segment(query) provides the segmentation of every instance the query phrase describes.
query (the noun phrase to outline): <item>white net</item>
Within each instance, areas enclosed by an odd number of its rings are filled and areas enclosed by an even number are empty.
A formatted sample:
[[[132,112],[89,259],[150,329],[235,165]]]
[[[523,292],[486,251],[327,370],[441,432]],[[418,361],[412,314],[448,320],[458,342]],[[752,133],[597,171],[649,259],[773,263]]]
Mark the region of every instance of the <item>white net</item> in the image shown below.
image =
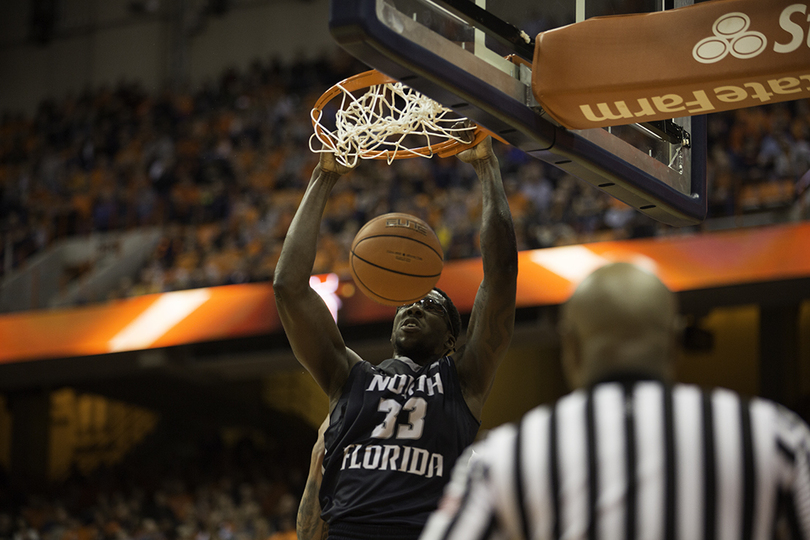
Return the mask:
[[[318,109],[313,109],[311,114],[315,132],[310,138],[310,147],[313,152],[334,152],[336,161],[347,167],[354,167],[360,159],[386,159],[389,164],[395,159],[407,157],[432,157],[438,145],[454,142],[466,145],[472,138],[476,125],[433,100],[400,83],[396,82],[370,86],[365,93],[357,97],[340,85],[342,96],[340,107],[336,112],[334,129],[329,129],[322,123],[323,113]],[[315,148],[315,138],[323,143],[324,147]]]

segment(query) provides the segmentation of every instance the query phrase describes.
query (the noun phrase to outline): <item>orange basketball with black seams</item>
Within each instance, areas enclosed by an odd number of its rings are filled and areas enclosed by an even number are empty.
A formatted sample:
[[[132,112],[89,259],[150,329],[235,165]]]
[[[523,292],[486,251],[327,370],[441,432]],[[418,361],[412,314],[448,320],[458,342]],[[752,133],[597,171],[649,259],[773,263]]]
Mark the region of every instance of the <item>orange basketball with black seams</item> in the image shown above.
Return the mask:
[[[436,234],[426,222],[415,216],[403,213],[388,213],[372,219],[359,230],[351,246],[350,267],[354,282],[365,295],[381,304],[397,306],[419,300],[430,292],[440,277],[443,266],[443,250]]]

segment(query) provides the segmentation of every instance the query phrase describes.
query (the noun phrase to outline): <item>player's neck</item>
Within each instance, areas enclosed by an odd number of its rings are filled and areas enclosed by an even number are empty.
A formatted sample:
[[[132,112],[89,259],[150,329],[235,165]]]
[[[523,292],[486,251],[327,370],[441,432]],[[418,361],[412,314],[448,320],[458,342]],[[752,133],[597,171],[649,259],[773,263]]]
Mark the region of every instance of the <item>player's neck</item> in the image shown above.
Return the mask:
[[[443,354],[434,354],[430,355],[420,354],[407,354],[399,352],[394,352],[394,358],[396,359],[409,361],[417,365],[422,367],[430,364],[438,360],[444,356]]]

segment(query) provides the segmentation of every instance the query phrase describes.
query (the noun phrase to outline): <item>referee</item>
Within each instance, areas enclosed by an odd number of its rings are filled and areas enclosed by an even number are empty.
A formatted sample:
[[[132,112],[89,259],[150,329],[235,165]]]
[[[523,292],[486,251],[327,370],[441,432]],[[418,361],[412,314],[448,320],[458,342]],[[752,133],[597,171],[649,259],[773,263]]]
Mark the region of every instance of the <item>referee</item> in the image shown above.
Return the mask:
[[[561,331],[564,369],[575,390],[551,406],[535,407],[518,424],[498,428],[484,441],[473,446],[474,458],[459,461],[441,504],[428,523],[420,540],[510,538],[514,539],[663,540],[741,540],[775,538],[810,538],[810,432],[806,424],[786,408],[762,399],[744,399],[729,390],[706,391],[691,385],[670,383],[678,333],[676,297],[652,274],[628,263],[615,263],[596,270],[582,283],[562,309]]]

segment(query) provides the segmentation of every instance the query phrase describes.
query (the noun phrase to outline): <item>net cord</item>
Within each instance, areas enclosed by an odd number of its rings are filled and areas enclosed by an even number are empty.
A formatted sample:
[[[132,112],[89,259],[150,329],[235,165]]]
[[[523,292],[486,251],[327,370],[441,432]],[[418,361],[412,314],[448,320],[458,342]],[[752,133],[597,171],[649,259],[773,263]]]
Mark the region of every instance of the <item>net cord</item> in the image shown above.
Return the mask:
[[[431,157],[437,152],[437,142],[431,142],[431,138],[440,140],[439,146],[454,143],[469,145],[470,135],[475,131],[477,125],[470,123],[460,124],[468,119],[456,115],[453,111],[399,82],[372,85],[361,96],[356,97],[342,85],[336,85],[342,92],[341,104],[336,114],[334,131],[329,130],[320,122],[322,110],[315,108],[310,112],[315,131],[308,141],[312,152],[333,152],[338,163],[351,168],[355,167],[360,159],[386,159],[389,165],[396,159],[415,157]],[[424,136],[425,146],[418,148],[405,147],[404,140],[409,135]],[[324,143],[322,147],[315,148],[315,140]]]

